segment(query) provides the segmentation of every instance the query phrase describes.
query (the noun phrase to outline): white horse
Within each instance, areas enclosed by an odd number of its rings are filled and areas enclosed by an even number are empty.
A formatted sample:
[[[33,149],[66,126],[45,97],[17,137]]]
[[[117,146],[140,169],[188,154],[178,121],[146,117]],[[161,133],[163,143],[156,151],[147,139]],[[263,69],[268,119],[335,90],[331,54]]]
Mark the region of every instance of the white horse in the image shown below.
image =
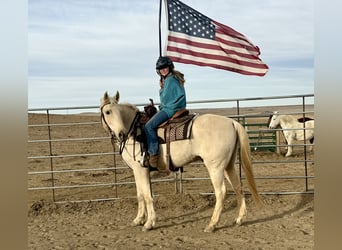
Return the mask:
[[[314,139],[314,120],[309,118],[304,120],[303,122],[299,122],[294,116],[290,115],[281,115],[277,112],[275,112],[270,119],[269,126],[270,129],[274,129],[279,126],[282,128],[284,136],[288,144],[286,156],[287,157],[292,155],[293,147],[293,141],[305,141],[309,140],[311,144],[310,151],[312,151],[312,146]],[[305,125],[305,130],[304,128]]]
[[[249,144],[248,137],[243,127],[239,123],[232,119],[226,117],[210,114],[198,115],[193,122],[191,137],[190,139],[171,142],[170,148],[171,156],[171,160],[174,166],[183,166],[199,158],[203,160],[203,162],[207,169],[215,192],[216,202],[214,210],[210,222],[204,231],[211,232],[215,229],[220,217],[226,192],[224,177],[228,180],[236,194],[238,202],[239,208],[238,216],[235,220],[237,224],[241,224],[247,213],[245,201],[240,180],[235,170],[234,165],[239,143],[240,145],[240,158],[251,194],[256,204],[263,204],[262,200],[257,190],[251,165]],[[156,214],[154,209],[149,172],[148,168],[143,167],[143,158],[141,154],[139,143],[135,140],[133,130],[135,121],[137,116],[140,112],[136,106],[127,103],[119,104],[119,91],[111,98],[106,91],[101,101],[101,120],[104,128],[117,138],[117,142],[122,150],[122,158],[133,171],[135,179],[137,192],[138,208],[137,216],[133,221],[133,225],[143,225],[143,231],[151,230],[155,225],[156,221]],[[165,145],[160,145],[159,164],[166,164],[166,150]],[[141,132],[143,128],[137,128]]]

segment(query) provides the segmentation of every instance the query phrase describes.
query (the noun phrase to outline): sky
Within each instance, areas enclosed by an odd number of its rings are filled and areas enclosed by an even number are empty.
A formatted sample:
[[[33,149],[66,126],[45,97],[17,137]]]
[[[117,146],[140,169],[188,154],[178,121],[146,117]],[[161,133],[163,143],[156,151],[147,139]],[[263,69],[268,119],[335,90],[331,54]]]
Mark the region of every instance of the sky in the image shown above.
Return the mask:
[[[149,98],[159,101],[158,93],[159,87],[155,66],[159,53],[158,21],[159,7],[158,0],[38,0],[28,0],[28,108],[66,107],[99,105],[100,99],[106,90],[112,95],[118,90],[122,101],[136,104],[147,103]],[[252,43],[260,48],[262,61],[269,66],[269,71],[264,77],[254,76],[247,76],[233,72],[187,64],[175,63],[175,68],[185,74],[187,101],[264,97],[309,94],[314,94],[314,0],[264,0],[260,1],[250,0],[213,0],[209,6],[207,0],[183,0],[182,2],[214,20],[229,26],[246,36]],[[162,27],[162,40],[165,45],[166,27],[165,10],[163,4]]]

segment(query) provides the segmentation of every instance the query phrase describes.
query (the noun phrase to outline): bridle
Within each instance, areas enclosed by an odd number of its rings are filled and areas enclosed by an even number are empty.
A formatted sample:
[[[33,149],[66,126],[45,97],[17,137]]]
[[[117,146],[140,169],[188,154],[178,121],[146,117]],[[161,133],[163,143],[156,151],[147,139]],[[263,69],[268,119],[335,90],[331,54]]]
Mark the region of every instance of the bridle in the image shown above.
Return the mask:
[[[140,119],[141,113],[140,111],[137,111],[133,120],[126,135],[123,135],[122,139],[120,141],[119,147],[119,151],[120,155],[121,155],[125,147],[127,140],[132,134],[135,141],[136,132],[139,119]],[[101,108],[101,124],[103,121],[105,125],[109,131],[111,135],[111,142],[114,148],[115,140],[115,135],[113,131],[108,124],[103,113],[103,110],[104,106],[108,105],[110,103],[103,105]],[[135,145],[135,143],[133,143],[133,148]]]

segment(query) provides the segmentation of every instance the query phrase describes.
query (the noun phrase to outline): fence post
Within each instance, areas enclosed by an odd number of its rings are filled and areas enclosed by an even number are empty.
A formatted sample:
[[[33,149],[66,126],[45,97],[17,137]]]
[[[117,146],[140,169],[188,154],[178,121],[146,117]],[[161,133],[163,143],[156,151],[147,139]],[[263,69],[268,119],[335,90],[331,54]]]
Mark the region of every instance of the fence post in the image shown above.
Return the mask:
[[[279,144],[280,146],[280,132],[278,129],[276,132],[276,150],[277,154],[281,154]]]
[[[53,159],[52,158],[53,155],[52,150],[51,133],[50,120],[49,111],[47,108],[47,113],[48,131],[49,148],[50,158],[50,162],[51,178],[52,194],[53,202],[57,201],[55,200],[54,177]]]

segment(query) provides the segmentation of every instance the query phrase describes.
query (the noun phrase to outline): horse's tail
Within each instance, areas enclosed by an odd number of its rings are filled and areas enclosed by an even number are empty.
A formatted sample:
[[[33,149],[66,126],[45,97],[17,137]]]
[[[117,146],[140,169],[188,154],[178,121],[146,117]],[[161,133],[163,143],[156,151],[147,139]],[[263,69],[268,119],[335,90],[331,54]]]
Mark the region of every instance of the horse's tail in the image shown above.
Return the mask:
[[[240,148],[240,161],[246,177],[248,186],[253,198],[254,202],[258,205],[262,205],[263,201],[261,197],[258,192],[254,177],[254,174],[252,169],[251,156],[250,146],[249,142],[249,138],[247,133],[243,126],[239,123],[235,121],[234,120],[233,124],[238,135],[238,137]]]

